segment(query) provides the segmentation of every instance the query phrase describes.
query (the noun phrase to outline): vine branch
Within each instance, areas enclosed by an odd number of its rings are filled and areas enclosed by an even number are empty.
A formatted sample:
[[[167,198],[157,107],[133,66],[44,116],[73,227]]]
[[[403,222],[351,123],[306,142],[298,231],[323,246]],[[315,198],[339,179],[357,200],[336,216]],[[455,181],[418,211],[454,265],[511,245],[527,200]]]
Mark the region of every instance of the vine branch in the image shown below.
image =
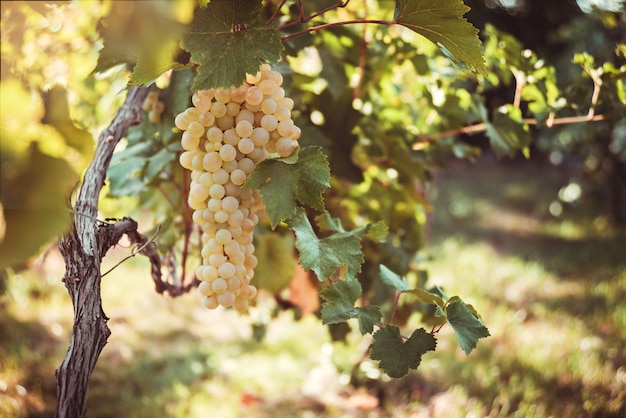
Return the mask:
[[[609,116],[601,114],[595,115],[595,109],[601,88],[602,83],[594,78],[594,88],[592,94],[590,106],[587,115],[571,116],[555,118],[555,113],[551,112],[545,122],[543,123],[534,118],[524,118],[523,123],[530,125],[543,125],[549,128],[557,125],[561,125],[592,122],[606,120]],[[487,124],[483,122],[456,129],[446,131],[431,135],[420,135],[412,147],[413,150],[418,150],[423,148],[425,143],[432,142],[451,136],[455,136],[461,134],[472,135],[485,132],[487,128]],[[513,105],[516,107],[520,107],[521,88],[517,88],[524,85],[518,82],[516,89]]]
[[[115,245],[123,234],[136,229],[137,223],[128,217],[114,224],[102,223],[97,220],[98,198],[106,177],[106,173],[116,145],[126,133],[130,127],[139,123],[141,119],[141,107],[149,89],[142,87],[130,87],[125,101],[108,127],[101,133],[93,159],[85,174],[73,212],[73,218],[70,232],[59,240],[59,248],[66,265],[66,271],[63,280],[74,307],[74,324],[67,354],[56,372],[57,388],[57,417],[66,418],[85,417],[87,409],[87,397],[90,378],[98,358],[110,335],[110,331],[107,325],[108,320],[102,308],[101,289],[101,262],[108,249]]]

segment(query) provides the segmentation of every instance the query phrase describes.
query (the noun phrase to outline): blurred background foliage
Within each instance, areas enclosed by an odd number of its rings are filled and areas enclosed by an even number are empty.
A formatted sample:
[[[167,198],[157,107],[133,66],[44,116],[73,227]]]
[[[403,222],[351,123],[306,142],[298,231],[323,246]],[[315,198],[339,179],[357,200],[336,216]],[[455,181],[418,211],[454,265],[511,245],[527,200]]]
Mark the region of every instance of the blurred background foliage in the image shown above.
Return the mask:
[[[409,416],[412,395],[435,402],[435,393],[449,394],[460,411],[534,414],[587,413],[616,414],[624,410],[624,351],[624,313],[616,297],[626,291],[623,260],[626,180],[625,18],[623,1],[469,0],[467,19],[481,30],[489,75],[477,78],[455,64],[434,45],[400,26],[351,25],[287,39],[285,60],[280,66],[289,95],[298,104],[294,119],[303,131],[302,144],[323,146],[329,157],[334,182],[325,197],[328,209],[348,229],[383,219],[392,233],[384,245],[365,244],[366,262],[360,279],[371,303],[382,304],[390,313],[394,295],[378,281],[378,264],[384,263],[422,287],[440,284],[459,287],[489,309],[486,321],[498,341],[460,366],[452,348],[424,371],[424,378],[402,380],[400,398],[393,398],[367,360],[359,364],[349,327],[331,327],[332,338],[347,338],[353,353],[334,345],[334,370],[353,384],[350,394],[375,394],[384,415],[385,396],[404,401]],[[125,39],[140,39],[139,52],[156,46],[141,30],[150,16],[158,18],[161,33],[189,21],[192,0],[166,7],[165,2],[61,2],[2,2],[0,105],[2,143],[1,164],[0,271],[2,322],[1,343],[0,412],[33,416],[49,412],[54,400],[54,370],[66,345],[71,309],[63,297],[60,268],[49,243],[68,227],[68,202],[92,156],[95,139],[121,105],[135,55],[123,48]],[[143,323],[142,292],[151,292],[134,282],[148,282],[148,267],[139,260],[103,286],[109,288],[114,330],[111,350],[103,362],[123,366],[123,377],[101,366],[94,377],[93,403],[96,416],[143,415],[132,407],[139,398],[145,411],[168,416],[193,416],[184,399],[206,406],[193,389],[226,397],[211,381],[237,379],[229,403],[249,404],[260,410],[282,405],[244,396],[249,389],[241,369],[282,358],[280,351],[293,348],[287,364],[302,356],[323,369],[323,344],[293,345],[301,332],[282,308],[296,308],[296,315],[316,310],[316,288],[284,279],[260,300],[258,309],[246,320],[226,318],[251,332],[228,336],[185,329],[198,316],[209,322],[208,315],[176,305],[197,304],[197,299],[159,302],[165,335]],[[193,268],[181,271],[181,254],[190,245],[189,214],[184,208],[186,180],[177,162],[179,134],[171,129],[172,117],[188,105],[189,69],[158,78],[152,86],[165,106],[160,124],[145,123],[131,131],[114,159],[100,209],[103,217],[135,216],[148,236],[161,224],[158,244],[174,275],[192,275]],[[572,322],[573,332],[530,359],[535,375],[526,373],[524,356],[534,348],[514,346],[509,328],[518,328],[532,335],[558,324],[563,317]],[[289,246],[289,234],[270,243],[267,226],[261,226],[257,240],[261,271],[295,267],[295,256],[276,257],[275,249]],[[370,1],[330,12],[316,21],[393,17],[392,1]],[[395,320],[408,323],[430,320],[424,307],[403,299]],[[544,126],[549,118],[584,117],[592,106],[594,87],[600,86],[593,114],[607,116],[601,121]],[[510,226],[528,223],[530,232],[546,239],[522,240]],[[545,387],[556,383],[579,408],[558,407],[560,393]],[[563,358],[571,362],[548,378],[540,372]],[[492,296],[479,279],[463,281],[469,276],[501,281]],[[311,364],[300,364],[287,379],[302,380]],[[305,319],[304,327],[321,341],[329,337]],[[284,20],[299,16],[296,2],[287,2]],[[571,357],[570,347],[583,345],[590,358]],[[320,0],[306,3],[311,13],[335,2]],[[225,343],[222,351],[202,347],[206,338]],[[275,322],[286,328],[280,343],[272,339]],[[116,42],[104,47],[106,61],[99,53],[105,33]],[[576,284],[569,295],[558,282],[571,279]],[[488,233],[492,221],[506,224],[504,231]],[[124,381],[127,399],[111,391]],[[267,335],[255,353],[253,335]],[[471,124],[485,124],[473,133],[461,130]],[[455,158],[477,163],[458,167]],[[143,375],[167,377],[148,383]],[[266,2],[268,18],[277,2]],[[524,297],[509,301],[518,288]],[[587,325],[599,335],[586,335]],[[322,410],[334,417],[333,406]],[[270,396],[258,387],[251,392]],[[491,163],[492,152],[502,159]],[[122,291],[135,288],[135,297]],[[532,170],[518,169],[533,162]]]

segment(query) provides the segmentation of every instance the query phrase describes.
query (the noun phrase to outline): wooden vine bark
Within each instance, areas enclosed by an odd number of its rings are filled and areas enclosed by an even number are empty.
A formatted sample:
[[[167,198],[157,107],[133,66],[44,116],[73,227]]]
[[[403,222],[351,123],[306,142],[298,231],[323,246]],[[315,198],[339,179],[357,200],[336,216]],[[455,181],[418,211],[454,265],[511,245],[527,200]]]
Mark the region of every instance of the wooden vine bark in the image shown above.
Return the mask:
[[[74,324],[67,354],[56,372],[57,388],[57,417],[64,418],[85,417],[87,409],[87,397],[89,381],[97,360],[110,335],[106,316],[102,308],[101,291],[101,262],[108,249],[115,245],[124,234],[130,234],[139,240],[143,238],[137,231],[137,222],[127,217],[115,223],[97,221],[98,199],[106,178],[106,173],[115,147],[131,126],[138,124],[141,120],[141,107],[149,90],[144,87],[131,87],[124,103],[108,128],[103,131],[99,138],[94,157],[85,174],[75,206],[70,232],[60,240],[59,247],[66,264],[66,270],[63,280],[73,303],[74,313]]]

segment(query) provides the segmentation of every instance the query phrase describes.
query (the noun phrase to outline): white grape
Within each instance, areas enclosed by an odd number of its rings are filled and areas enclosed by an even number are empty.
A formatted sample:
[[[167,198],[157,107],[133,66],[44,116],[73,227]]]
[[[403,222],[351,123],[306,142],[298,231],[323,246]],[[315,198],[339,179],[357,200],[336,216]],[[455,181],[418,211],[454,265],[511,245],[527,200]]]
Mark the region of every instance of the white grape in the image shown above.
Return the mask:
[[[217,295],[217,299],[220,305],[225,306],[223,307],[228,307],[233,305],[235,301],[235,296],[232,292],[227,290],[227,291]]]
[[[262,101],[261,106],[261,110],[263,114],[273,114],[277,107],[277,102],[274,100],[269,98]]]
[[[263,99],[263,93],[261,89],[259,87],[253,86],[253,87],[249,88],[246,94],[246,103],[252,105],[252,106],[259,105]]]
[[[215,90],[215,99],[219,102],[220,102],[224,104],[228,103],[230,101],[231,95],[230,89],[225,89],[221,87],[220,87]]]
[[[264,95],[269,95],[273,94],[277,87],[275,82],[273,81],[275,80],[266,79],[261,81],[258,85],[260,90],[261,90]]]
[[[235,266],[230,262],[224,262],[218,269],[219,276],[228,281],[229,285],[229,287],[228,285],[229,290],[235,290],[237,289],[232,289],[230,285],[230,280],[235,279],[239,280],[238,278],[234,277],[235,273]]]
[[[215,254],[211,254],[208,261],[209,261],[209,265],[214,266],[212,267],[218,268],[226,261],[226,257],[223,254],[219,253],[213,253]]]
[[[237,148],[240,152],[244,154],[248,154],[253,151],[255,147],[255,143],[249,138],[243,138],[237,143]]]
[[[220,210],[215,213],[215,217],[214,218],[216,223],[226,223],[228,219],[229,215],[228,212],[224,211],[225,210]]]
[[[216,122],[217,126],[223,131],[225,131],[234,127],[235,121],[233,117],[228,115],[226,115],[217,119]]]
[[[295,141],[290,138],[281,138],[276,144],[276,152],[282,157],[287,157],[293,154],[294,150],[296,149],[297,145],[296,141]]]
[[[230,175],[227,171],[222,168],[221,168],[212,174],[212,179],[214,183],[219,184],[224,184],[229,180],[230,176]]]
[[[212,291],[218,294],[223,293],[226,289],[227,291],[227,282],[223,278],[219,277],[212,281],[211,285]]]
[[[238,209],[239,203],[239,202],[237,198],[233,196],[225,196],[222,200],[222,209],[227,212],[231,213]],[[229,218],[230,220],[230,216],[229,214]]]
[[[219,303],[215,294],[212,294],[214,295],[204,297],[203,302],[204,306],[207,308],[212,310],[215,309],[219,306]]]
[[[227,111],[226,105],[222,102],[217,101],[219,102],[214,102],[210,111],[216,119],[222,117],[226,115]]]
[[[208,195],[210,195],[212,199],[220,200],[224,197],[225,193],[226,193],[225,188],[222,184],[213,184],[208,190]]]
[[[202,281],[199,285],[198,288],[199,292],[204,296],[210,296],[214,294],[215,293],[212,289],[210,284],[206,281]]]
[[[254,253],[253,232],[259,220],[255,212],[263,206],[260,192],[242,188],[256,164],[265,159],[269,153],[276,152],[284,158],[295,152],[302,131],[292,121],[293,100],[284,96],[283,76],[264,63],[255,75],[247,74],[245,83],[238,87],[210,89],[195,92],[191,99],[193,105],[176,116],[174,123],[182,132],[181,143],[183,150],[179,158],[180,165],[191,172],[191,182],[187,202],[192,211],[192,221],[201,227],[202,263],[196,270],[196,277],[200,280],[199,291],[207,308],[212,309],[231,306],[242,312],[248,308],[249,300],[257,294],[256,287],[250,284],[258,261]],[[156,97],[149,96],[144,105],[151,112],[162,111],[163,107]]]
[[[278,122],[277,118],[273,115],[264,115],[261,120],[261,127],[266,130],[266,131],[271,132],[275,130],[278,124]]]
[[[224,144],[218,153],[223,161],[228,162],[235,160],[237,154],[237,150],[233,146],[229,144]]]
[[[219,244],[224,245],[228,243],[232,240],[232,236],[228,229],[221,229],[216,232],[216,236],[215,239]]]
[[[202,163],[202,167],[205,171],[213,173],[217,171],[221,168],[222,163],[222,159],[217,152],[210,152],[205,154]],[[195,163],[194,168],[195,170]],[[195,157],[194,160],[195,162]]]
[[[253,126],[251,122],[247,120],[241,120],[237,122],[235,129],[237,134],[242,138],[248,137],[252,134],[253,130]]]

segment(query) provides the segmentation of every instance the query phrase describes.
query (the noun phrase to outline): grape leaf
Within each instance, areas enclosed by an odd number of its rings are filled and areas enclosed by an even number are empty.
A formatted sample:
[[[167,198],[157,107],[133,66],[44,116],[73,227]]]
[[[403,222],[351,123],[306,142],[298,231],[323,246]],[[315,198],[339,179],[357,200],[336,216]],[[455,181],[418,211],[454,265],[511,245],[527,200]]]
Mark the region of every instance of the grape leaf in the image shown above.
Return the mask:
[[[245,79],[246,73],[256,74],[261,60],[274,63],[278,62],[283,48],[279,33],[275,27],[266,23],[260,15],[262,4],[259,0],[213,0],[204,8],[197,8],[189,30],[183,37],[181,46],[191,53],[191,61],[200,65],[192,89],[196,90],[221,87],[239,86]]]
[[[379,221],[373,224],[368,224],[353,231],[355,233],[366,235],[375,242],[382,242],[388,234],[388,227],[383,221]],[[315,221],[320,230],[339,232],[346,232],[343,226],[340,218],[334,218],[327,212],[324,213],[316,217]]]
[[[67,161],[44,153],[40,149],[38,143],[33,141],[22,156],[3,148],[3,159],[0,165],[0,177],[2,181],[2,190],[0,210],[0,222],[4,221],[5,225],[4,237],[0,241],[0,270],[13,265],[19,265],[38,252],[44,244],[66,232],[71,223],[66,200],[79,178]],[[15,138],[2,138],[7,141],[21,141],[21,137]]]
[[[68,93],[66,89],[60,85],[56,85],[49,90],[42,93],[42,97],[45,109],[45,114],[42,120],[42,123],[51,125],[63,136],[67,144],[76,149],[83,155],[92,155],[95,142],[92,135],[88,131],[77,126],[70,116],[69,106],[67,97]]]
[[[355,277],[357,273],[361,271],[361,266],[364,261],[359,234],[353,231],[349,232],[337,233],[322,239],[318,238],[303,210],[299,208],[289,222],[291,227],[296,233],[296,247],[300,254],[300,264],[307,270],[313,270],[321,282],[330,277],[341,267],[347,267],[347,277]]]
[[[382,281],[400,291],[406,291],[411,290],[411,288],[404,278],[400,276],[394,272],[384,265],[380,264],[380,272]]]
[[[385,222],[380,221],[373,224],[369,225],[367,232],[368,237],[374,241],[379,243],[384,242],[389,233],[389,229]]]
[[[380,265],[380,272],[382,281],[403,293],[415,296],[420,302],[434,305],[438,307],[443,307],[445,304],[444,299],[437,295],[420,288],[414,289],[411,288],[405,279],[394,272],[384,265]]]
[[[408,339],[404,341],[397,326],[393,325],[388,325],[373,334],[374,341],[370,347],[370,358],[373,360],[380,360],[379,367],[392,378],[399,378],[408,374],[409,369],[416,369],[420,364],[422,355],[429,351],[435,350],[436,346],[436,339],[432,334],[428,333],[422,328],[416,329]]]
[[[481,50],[481,42],[478,36],[478,30],[462,16],[471,9],[464,4],[462,0],[397,0],[394,18],[394,22],[404,26],[425,37],[436,45],[445,47],[444,51],[452,55],[459,61],[463,62],[483,74],[488,74]]]
[[[404,292],[403,293],[412,295],[416,297],[420,302],[429,304],[434,305],[438,307],[442,307],[445,303],[441,297],[434,294],[426,290],[417,288],[418,289],[411,289]]]
[[[484,338],[490,336],[489,330],[485,327],[471,311],[465,303],[459,299],[457,299],[447,305],[445,311],[448,322],[454,330],[461,346],[464,352],[468,354],[475,348],[477,343],[480,338]]]
[[[133,2],[133,8],[122,2],[111,2],[111,12],[99,23],[98,30],[103,39],[103,48],[100,52],[98,62],[94,72],[101,72],[121,63],[136,64],[131,79],[131,84],[145,84],[150,82],[166,71],[177,65],[173,58],[178,50],[179,38],[183,30],[183,25],[172,17],[180,14],[188,6],[188,2],[149,2]]]
[[[322,193],[326,187],[329,187],[330,173],[327,160],[320,147],[306,147],[301,149],[296,159],[269,159],[258,164],[248,178],[245,187],[254,188],[259,188],[273,229],[282,221],[291,218],[295,213],[298,202],[320,211],[324,211],[324,203],[322,197]]]
[[[255,255],[258,260],[258,264],[255,268],[254,283],[257,288],[262,289],[270,293],[276,293],[281,291],[288,286],[293,279],[296,272],[297,261],[293,254],[294,239],[291,233],[283,235],[275,233],[255,234],[254,240],[255,244]],[[315,297],[317,302],[317,292],[315,292]]]
[[[530,143],[532,138],[527,126],[522,119],[521,110],[511,105],[506,105],[494,111],[492,121],[485,120],[486,128],[486,135],[489,137],[491,146],[498,157],[505,155],[512,155],[516,150],[526,148]]]
[[[360,283],[355,278],[347,278],[349,279],[339,281],[327,287],[320,292],[320,296],[325,300],[321,312],[323,325],[332,324],[348,321],[347,320],[353,318],[358,318],[360,333],[364,334],[373,332],[374,325],[381,325],[382,314],[378,306],[354,307],[355,303],[362,293],[362,289]]]

